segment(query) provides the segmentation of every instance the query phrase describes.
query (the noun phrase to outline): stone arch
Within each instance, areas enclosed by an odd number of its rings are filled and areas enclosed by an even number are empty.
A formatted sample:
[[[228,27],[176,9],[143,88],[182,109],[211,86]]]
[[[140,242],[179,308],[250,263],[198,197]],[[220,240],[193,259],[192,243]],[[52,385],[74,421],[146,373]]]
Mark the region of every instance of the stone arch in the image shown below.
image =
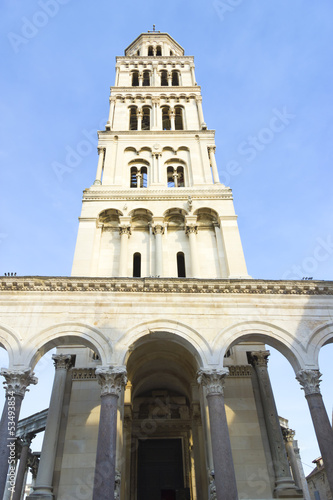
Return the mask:
[[[22,350],[19,335],[11,329],[3,325],[0,325],[0,346],[6,350],[9,360],[9,367],[15,364],[16,358],[20,358]]]
[[[191,327],[177,321],[160,319],[141,323],[130,329],[123,336],[114,346],[114,351],[117,358],[117,362],[121,365],[126,365],[130,354],[134,345],[139,346],[140,342],[144,342],[148,339],[152,340],[163,338],[179,344],[192,353],[197,362],[198,367],[203,367],[208,365],[210,361],[212,352],[209,344],[202,335]]]
[[[33,368],[44,354],[52,348],[69,344],[83,345],[91,349],[99,355],[102,364],[106,364],[110,361],[113,351],[111,341],[98,329],[87,324],[75,322],[69,322],[48,327],[35,335],[30,339],[24,347],[25,355],[25,364]]]
[[[228,349],[243,341],[259,341],[270,345],[278,350],[290,363],[296,373],[306,366],[304,346],[288,332],[282,328],[267,322],[261,321],[250,322],[244,321],[223,330],[218,334],[213,343],[217,358],[214,362],[222,364],[224,356]]]
[[[312,360],[314,365],[318,367],[319,365],[319,353],[322,347],[330,343],[333,343],[333,322],[322,325],[315,329],[309,337],[306,350],[311,361]]]

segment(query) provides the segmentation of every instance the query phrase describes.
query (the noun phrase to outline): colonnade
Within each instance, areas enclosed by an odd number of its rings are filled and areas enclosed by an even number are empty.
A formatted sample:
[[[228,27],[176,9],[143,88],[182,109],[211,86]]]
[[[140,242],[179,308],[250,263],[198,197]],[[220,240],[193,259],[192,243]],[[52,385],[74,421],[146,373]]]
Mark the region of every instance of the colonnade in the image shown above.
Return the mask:
[[[116,476],[117,409],[119,396],[123,402],[122,396],[127,382],[126,369],[122,366],[109,366],[96,368],[96,376],[101,389],[101,407],[96,459],[93,500],[108,500],[113,497]],[[224,387],[228,372],[227,368],[219,369],[200,369],[197,375],[197,381],[203,390],[203,396],[207,401],[209,412],[210,430],[214,467],[213,477],[217,500],[235,500],[238,496],[229,434],[224,402]],[[301,479],[297,473],[297,463],[289,444],[294,434],[287,431],[285,447],[267,369],[268,351],[252,352],[249,361],[253,366],[257,378],[275,475],[275,498],[302,498]],[[29,500],[46,499],[53,500],[53,488],[52,481],[67,372],[72,365],[72,356],[61,354],[53,355],[55,374],[39,467],[33,493],[29,495]],[[320,392],[319,385],[321,376],[318,370],[302,370],[297,373],[297,378],[305,392],[330,486],[333,492],[333,434]],[[6,378],[6,398],[0,430],[1,445],[0,454],[0,498],[4,495],[6,487],[10,449],[7,445],[8,441],[15,439],[10,433],[11,425],[10,400],[13,396],[15,403],[15,423],[18,421],[21,403],[28,385],[38,382],[30,370],[20,371],[3,370],[1,374]],[[21,458],[16,477],[16,486],[13,500],[19,500],[28,463],[28,453],[32,436],[27,436],[22,442]],[[286,449],[287,449],[293,476],[288,463]]]

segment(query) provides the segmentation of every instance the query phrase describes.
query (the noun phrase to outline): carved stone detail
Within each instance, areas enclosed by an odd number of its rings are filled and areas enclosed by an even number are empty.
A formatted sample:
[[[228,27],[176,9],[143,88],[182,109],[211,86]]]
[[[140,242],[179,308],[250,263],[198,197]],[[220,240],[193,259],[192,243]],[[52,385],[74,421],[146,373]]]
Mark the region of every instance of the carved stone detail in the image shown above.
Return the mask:
[[[63,369],[67,370],[71,367],[72,363],[72,357],[71,355],[61,354],[55,354],[51,356],[54,363],[55,369]]]
[[[101,386],[101,396],[110,395],[115,395],[118,397],[121,393],[121,391],[125,386],[127,382],[126,369],[120,366],[111,366],[107,367],[100,367],[96,369],[96,374],[98,382]]]
[[[185,232],[186,234],[190,234],[192,233],[197,234],[198,232],[198,226],[194,224],[189,224],[191,225],[187,225],[186,228]]]
[[[289,428],[284,428],[280,429],[282,430],[283,437],[286,442],[293,442],[295,434],[295,431]]]
[[[251,366],[247,365],[232,365],[228,367],[229,369],[229,377],[249,377],[252,375],[252,371]]]
[[[152,226],[153,234],[164,234],[164,225],[158,224],[156,224]]]
[[[72,371],[72,379],[76,381],[85,380],[91,380],[96,379],[95,368],[74,368]]]
[[[314,394],[320,394],[320,386],[321,378],[322,374],[317,370],[307,369],[309,370],[301,370],[296,374],[296,378],[302,387],[304,391],[306,396]]]
[[[129,226],[121,226],[120,225],[119,230],[120,235],[123,235],[124,234],[128,236],[128,238],[131,234],[131,227]]]
[[[0,373],[6,380],[2,383],[5,387],[6,395],[10,393],[14,393],[16,395],[24,397],[25,392],[30,390],[26,388],[31,384],[36,385],[38,381],[31,369],[27,369],[22,371],[16,371],[12,370],[2,369]]]
[[[267,366],[268,364],[268,358],[270,354],[270,351],[266,350],[267,351],[255,351],[251,352],[251,361],[253,365],[263,366]]]
[[[208,395],[220,394],[223,395],[224,391],[224,386],[226,377],[229,373],[229,368],[224,368],[219,370],[214,369],[208,370],[199,370],[197,376],[197,380],[199,384],[205,387]]]

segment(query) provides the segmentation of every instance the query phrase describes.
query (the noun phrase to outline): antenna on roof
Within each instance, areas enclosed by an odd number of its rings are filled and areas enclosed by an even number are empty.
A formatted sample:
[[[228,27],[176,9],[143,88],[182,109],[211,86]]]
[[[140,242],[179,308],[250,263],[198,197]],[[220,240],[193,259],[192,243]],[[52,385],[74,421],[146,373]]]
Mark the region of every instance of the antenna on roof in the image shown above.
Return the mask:
[[[155,24],[153,24],[153,32],[155,32]]]

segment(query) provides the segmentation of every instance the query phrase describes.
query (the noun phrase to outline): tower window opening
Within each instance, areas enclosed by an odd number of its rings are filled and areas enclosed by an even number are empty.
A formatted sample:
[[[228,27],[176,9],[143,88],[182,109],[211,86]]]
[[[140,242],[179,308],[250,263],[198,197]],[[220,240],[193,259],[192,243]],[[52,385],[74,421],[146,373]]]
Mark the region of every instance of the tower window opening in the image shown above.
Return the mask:
[[[130,187],[132,188],[136,188],[137,186],[137,168],[135,167],[131,167],[130,174]]]
[[[137,252],[133,254],[133,277],[141,277],[141,254]]]
[[[163,107],[162,110],[162,126],[163,130],[171,130],[171,122],[169,114],[169,108],[167,107]]]
[[[132,86],[139,86],[139,75],[138,71],[134,71],[132,74]]]
[[[171,188],[175,187],[175,181],[174,172],[174,168],[172,167],[168,167],[167,170],[167,186]]]
[[[161,46],[157,46],[156,49],[156,56],[162,56],[162,51]]]
[[[129,130],[137,130],[138,128],[137,107],[131,107],[130,110],[130,119]]]
[[[141,170],[141,181],[140,179],[141,188],[147,188],[148,182],[148,178],[147,167],[142,167]]]
[[[177,172],[178,176],[177,177],[177,181],[178,187],[183,187],[185,186],[184,175],[184,168],[182,166],[178,166],[177,168]]]
[[[140,50],[137,51],[137,56],[140,56]]]
[[[150,72],[148,71],[144,71],[143,74],[143,86],[150,86]]]
[[[170,56],[174,55],[173,54],[173,51],[171,49],[170,51]]]
[[[175,109],[175,129],[178,130],[182,130],[184,129],[183,122],[183,110],[180,106],[176,106]]]
[[[148,49],[148,56],[154,56],[154,51],[153,46],[149,46]]]
[[[185,256],[183,252],[178,252],[177,255],[177,269],[178,277],[186,277],[185,262]]]
[[[150,130],[150,108],[146,106],[144,108],[143,106],[142,124],[142,130]]]
[[[179,86],[179,75],[178,71],[172,71],[172,86]]]
[[[161,73],[161,86],[168,86],[168,74],[166,70],[162,70]]]

